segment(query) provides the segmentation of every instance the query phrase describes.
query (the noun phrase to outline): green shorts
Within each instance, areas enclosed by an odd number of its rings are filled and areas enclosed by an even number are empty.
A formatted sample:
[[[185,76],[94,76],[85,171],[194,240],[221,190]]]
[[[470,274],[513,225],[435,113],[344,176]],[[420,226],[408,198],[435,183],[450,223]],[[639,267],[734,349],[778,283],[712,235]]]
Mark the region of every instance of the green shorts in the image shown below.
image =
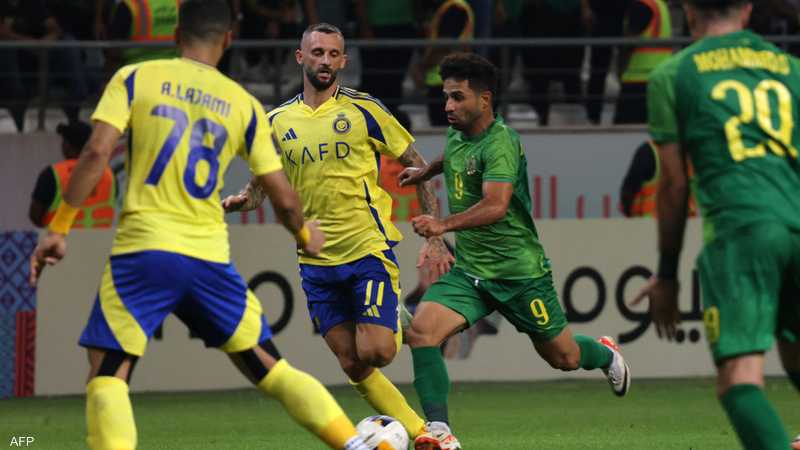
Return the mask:
[[[697,260],[703,299],[706,334],[715,362],[744,354],[765,352],[771,348],[775,338],[795,343],[800,335],[800,234],[789,231],[784,225],[769,223],[758,223],[740,229],[731,237],[718,236],[713,242],[706,245]]]
[[[481,280],[470,276],[456,266],[432,285],[423,296],[422,300],[441,304],[463,315],[469,327],[494,311],[498,311],[521,332],[528,334],[537,341],[547,341],[557,336],[568,325],[554,288],[551,272],[538,278],[519,280]]]

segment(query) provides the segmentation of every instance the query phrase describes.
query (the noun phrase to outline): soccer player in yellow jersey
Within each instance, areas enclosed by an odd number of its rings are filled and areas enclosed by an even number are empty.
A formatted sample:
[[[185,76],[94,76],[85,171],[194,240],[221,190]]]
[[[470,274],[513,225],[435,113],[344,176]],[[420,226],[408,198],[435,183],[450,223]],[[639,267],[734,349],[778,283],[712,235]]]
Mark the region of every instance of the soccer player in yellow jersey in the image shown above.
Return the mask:
[[[117,140],[127,129],[131,130],[128,164],[129,181],[120,222],[92,312],[79,344],[87,348],[91,367],[87,387],[88,446],[92,449],[135,449],[137,437],[127,385],[137,359],[143,355],[148,339],[171,311],[210,346],[222,349],[261,392],[278,399],[293,418],[334,449],[369,450],[331,394],[313,377],[288,365],[271,341],[271,333],[259,303],[230,262],[226,227],[219,198],[223,175],[236,154],[247,160],[259,186],[267,193],[281,223],[293,234],[304,254],[318,255],[325,239],[314,222],[304,222],[299,198],[287,181],[270,136],[270,128],[259,102],[214,68],[231,41],[231,16],[225,0],[184,0],[180,7],[177,40],[182,57],[127,66],[119,70],[109,83],[94,114],[94,130],[78,162],[60,208],[31,258],[31,284],[36,282],[45,264],[56,264],[66,253],[65,237],[78,210],[99,179]]]
[[[299,254],[300,272],[311,318],[321,333],[353,385],[378,412],[397,418],[413,438],[425,430],[425,423],[410,407],[403,396],[378,368],[388,365],[400,349],[401,330],[398,323],[399,269],[392,248],[402,237],[391,221],[391,197],[379,185],[380,154],[396,158],[405,166],[423,167],[425,162],[413,145],[414,139],[374,97],[338,85],[336,73],[346,65],[344,38],[336,27],[324,23],[310,26],[304,33],[295,58],[303,70],[304,84],[303,92],[270,112],[268,116],[290,182],[301,197],[305,217],[318,220],[328,240],[318,255],[301,250]],[[440,238],[432,238],[423,246],[419,261],[438,273],[447,272],[452,258]],[[242,193],[225,200],[227,210],[250,209],[260,204],[263,197],[252,181]],[[438,214],[437,202],[431,184],[420,185],[417,191],[424,214]]]

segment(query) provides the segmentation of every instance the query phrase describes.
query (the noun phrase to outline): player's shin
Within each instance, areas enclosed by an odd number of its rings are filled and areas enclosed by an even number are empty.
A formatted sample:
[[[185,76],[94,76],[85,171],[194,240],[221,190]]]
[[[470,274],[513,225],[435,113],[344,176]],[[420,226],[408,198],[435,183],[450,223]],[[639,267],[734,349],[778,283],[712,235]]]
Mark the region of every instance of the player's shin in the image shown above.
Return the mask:
[[[722,396],[720,400],[744,448],[751,450],[786,450],[789,438],[776,412],[768,401],[762,389],[755,385],[749,384],[739,384],[733,386]]]
[[[425,414],[428,421],[449,423],[448,410],[448,398],[450,387],[450,381],[446,366],[439,347],[418,347],[412,349],[412,353],[415,379],[414,384]]]
[[[387,377],[378,369],[374,369],[370,375],[360,382],[349,381],[365,400],[379,413],[393,417],[400,421],[411,437],[415,437],[424,430],[424,422],[410,406],[403,395]]]
[[[613,357],[613,353],[607,347],[600,343],[595,339],[587,336],[579,335],[573,336],[580,349],[580,359],[579,366],[585,370],[592,370],[602,368],[607,368],[611,364]]]
[[[266,394],[279,400],[295,421],[316,435],[331,448],[348,450],[360,448],[356,430],[352,423],[332,396],[320,382],[310,375],[291,366],[285,359],[281,359],[257,385],[258,389]]]
[[[96,376],[87,385],[86,413],[88,434],[87,439],[88,447],[92,450],[134,450],[137,442],[137,435],[129,393],[128,385],[122,379],[110,376]]]

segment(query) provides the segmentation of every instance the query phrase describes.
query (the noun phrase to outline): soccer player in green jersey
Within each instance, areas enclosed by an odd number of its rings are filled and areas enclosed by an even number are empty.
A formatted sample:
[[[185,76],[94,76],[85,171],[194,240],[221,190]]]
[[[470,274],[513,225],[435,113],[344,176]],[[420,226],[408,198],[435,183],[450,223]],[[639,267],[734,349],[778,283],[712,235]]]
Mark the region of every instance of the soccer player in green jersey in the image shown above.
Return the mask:
[[[517,133],[494,114],[492,105],[497,83],[497,69],[482,57],[472,54],[453,54],[444,59],[440,70],[446,102],[446,114],[450,123],[444,155],[422,169],[407,168],[400,175],[401,185],[418,183],[444,172],[451,215],[441,220],[426,214],[413,219],[414,231],[425,237],[438,236],[449,231],[456,232],[456,261],[452,270],[433,284],[423,297],[407,333],[414,361],[415,385],[430,426],[430,432],[415,439],[416,450],[447,450],[460,448],[458,442],[444,441],[440,447],[436,445],[437,433],[449,433],[447,400],[450,383],[439,345],[448,337],[470,326],[496,309],[522,333],[529,336],[537,352],[553,367],[563,371],[601,369],[606,373],[615,393],[621,396],[627,393],[630,383],[630,372],[613,340],[604,336],[600,341],[571,333],[553,285],[551,270],[532,218],[526,159]]]
[[[693,37],[699,40],[658,67],[650,78],[648,92],[649,130],[658,147],[662,173],[657,200],[660,259],[657,274],[633,302],[649,296],[650,310],[659,336],[672,340],[679,322],[677,269],[686,221],[689,190],[687,167],[690,160],[695,172],[694,186],[703,221],[704,247],[697,260],[703,298],[706,334],[717,369],[717,395],[745,449],[789,449],[789,438],[779,418],[763,392],[764,353],[771,348],[776,337],[783,364],[794,386],[800,388],[800,211],[800,167],[797,147],[800,142],[798,100],[800,93],[800,66],[793,58],[745,28],[753,6],[745,0],[687,0],[684,7]]]

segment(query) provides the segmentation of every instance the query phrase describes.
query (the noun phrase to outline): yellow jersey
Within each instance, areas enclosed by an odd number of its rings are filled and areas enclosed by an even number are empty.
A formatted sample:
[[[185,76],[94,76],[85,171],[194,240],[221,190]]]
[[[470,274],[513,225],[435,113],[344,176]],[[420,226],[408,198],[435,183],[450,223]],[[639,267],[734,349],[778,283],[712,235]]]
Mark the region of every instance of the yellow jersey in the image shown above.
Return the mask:
[[[130,128],[129,145],[126,166],[128,181],[119,223],[111,254],[119,254],[150,250],[170,251],[209,261],[223,263],[229,262],[229,244],[219,194],[223,186],[223,176],[233,157],[238,155],[245,159],[256,176],[280,170],[281,163],[271,139],[271,134],[262,105],[236,83],[210,66],[184,58],[147,61],[121,68],[109,82],[91,119],[108,123],[123,133]]]
[[[414,141],[412,137],[378,100],[366,94],[340,86],[333,96],[315,110],[305,104],[300,94],[270,112],[268,116],[288,179],[301,198],[306,220],[320,220],[320,228],[326,236],[325,246],[317,257],[299,253],[300,263],[330,266],[351,262],[374,252],[389,249],[403,238],[391,220],[392,198],[379,185],[380,154],[398,159]]]

